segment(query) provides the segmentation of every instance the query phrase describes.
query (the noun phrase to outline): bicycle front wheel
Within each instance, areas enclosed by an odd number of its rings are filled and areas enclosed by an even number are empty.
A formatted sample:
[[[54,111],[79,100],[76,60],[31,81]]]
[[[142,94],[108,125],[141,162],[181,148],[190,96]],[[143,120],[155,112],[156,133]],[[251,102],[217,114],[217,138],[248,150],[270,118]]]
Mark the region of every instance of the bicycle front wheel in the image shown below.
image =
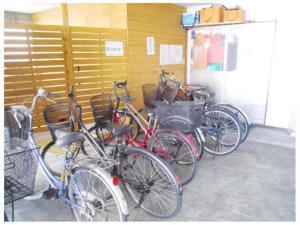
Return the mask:
[[[204,115],[203,125],[202,129],[205,136],[205,142],[204,149],[208,152],[215,155],[223,155],[228,154],[234,151],[238,146],[240,142],[241,138],[241,126],[238,120],[231,111],[225,109],[221,107],[212,107],[205,110]]]
[[[138,204],[140,203],[141,208],[151,215],[160,218],[169,218],[177,215],[181,208],[182,202],[182,190],[172,169],[158,157],[145,150],[137,148],[126,148],[122,154],[119,170],[125,188],[133,200]]]
[[[238,119],[241,123],[242,133],[241,141],[239,142],[244,142],[248,136],[249,135],[250,125],[251,125],[250,121],[245,112],[244,112],[240,109],[235,106],[234,106],[230,104],[219,104],[217,105],[225,108],[231,111]]]
[[[91,169],[91,168],[84,166],[79,166],[74,168],[70,177],[70,181],[68,187],[68,195],[71,203],[71,207],[75,216],[78,221],[126,221],[128,216],[127,205],[119,186],[114,186],[111,177],[108,172],[98,168]]]
[[[192,142],[193,140],[189,140],[181,133],[176,131],[168,130],[158,130],[152,135],[148,145],[148,149],[156,155],[160,157],[168,163],[168,164],[173,170],[178,177],[181,184],[184,185],[188,183],[192,180],[195,175],[196,171],[196,158],[199,158],[200,156],[198,151]]]

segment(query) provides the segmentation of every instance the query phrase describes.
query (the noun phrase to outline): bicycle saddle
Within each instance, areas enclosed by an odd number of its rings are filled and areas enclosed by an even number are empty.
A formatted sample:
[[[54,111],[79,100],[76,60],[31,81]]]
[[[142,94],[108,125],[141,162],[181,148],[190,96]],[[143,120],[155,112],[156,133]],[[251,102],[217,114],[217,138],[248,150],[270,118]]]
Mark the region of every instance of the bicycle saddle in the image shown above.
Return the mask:
[[[116,123],[112,123],[112,122],[107,124],[107,129],[111,132],[112,132],[113,137],[120,137],[124,135],[125,134],[129,133],[131,130],[131,125],[121,125]]]
[[[68,132],[61,130],[57,130],[56,129],[55,134],[57,138],[55,143],[57,147],[64,147],[69,145],[73,143],[74,142],[82,142],[84,139],[84,135],[82,133],[78,132]]]
[[[189,92],[201,90],[202,90],[207,88],[205,86],[193,85],[182,85],[182,87],[185,91]]]

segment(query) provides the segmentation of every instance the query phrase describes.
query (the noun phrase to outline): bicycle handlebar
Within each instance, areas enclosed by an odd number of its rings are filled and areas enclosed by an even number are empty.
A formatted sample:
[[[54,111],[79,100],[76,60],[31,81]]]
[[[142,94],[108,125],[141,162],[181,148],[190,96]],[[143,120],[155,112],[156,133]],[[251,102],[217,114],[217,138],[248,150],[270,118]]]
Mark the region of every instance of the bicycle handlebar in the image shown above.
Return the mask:
[[[114,86],[117,86],[119,88],[126,87],[127,83],[127,80],[123,81],[125,82],[118,82],[114,81]]]

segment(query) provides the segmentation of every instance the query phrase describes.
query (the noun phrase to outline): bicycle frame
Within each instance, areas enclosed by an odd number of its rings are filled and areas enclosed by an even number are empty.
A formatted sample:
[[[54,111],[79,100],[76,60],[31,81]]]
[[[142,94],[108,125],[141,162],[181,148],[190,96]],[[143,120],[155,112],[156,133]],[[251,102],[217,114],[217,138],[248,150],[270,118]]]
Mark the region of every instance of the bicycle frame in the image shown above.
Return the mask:
[[[152,136],[155,132],[157,125],[158,120],[156,117],[152,116],[150,117],[149,122],[131,105],[127,100],[132,99],[130,96],[125,83],[125,86],[123,86],[124,90],[124,96],[118,96],[116,91],[116,87],[114,84],[114,92],[117,98],[117,104],[116,108],[113,113],[113,122],[120,124],[124,124],[124,122],[119,112],[119,107],[121,99],[123,99],[124,106],[124,110],[125,116],[127,112],[128,113],[133,117],[142,129],[144,132],[143,141],[139,141],[132,137],[131,133],[124,135],[127,142],[133,147],[140,147],[148,151],[147,144],[148,139],[152,137]],[[162,145],[160,148],[156,148],[155,150],[155,154],[165,159],[168,157],[168,153],[164,148]]]
[[[78,208],[83,209],[83,207],[78,205],[71,201],[66,197],[65,192],[64,186],[66,181],[64,179],[56,177],[51,173],[46,164],[42,158],[39,152],[36,152],[35,156],[42,171],[46,179],[52,188],[58,190],[59,196],[62,200],[74,207]],[[17,114],[21,114],[27,118],[29,119],[29,128],[27,129],[26,130],[28,134],[28,143],[30,147],[35,147],[35,149],[38,145],[35,141],[33,134],[32,120],[33,116],[33,110],[37,101],[38,97],[44,97],[37,94],[34,98],[33,101],[31,109],[28,109],[26,106],[22,105],[15,105],[11,106],[12,111],[15,118],[20,128],[22,128],[17,116]],[[73,178],[72,174],[67,173],[68,177],[71,181]],[[64,160],[64,166],[68,165],[68,160]],[[66,170],[64,170],[63,173],[66,173]],[[82,198],[83,199],[81,195],[80,198]],[[77,185],[76,188],[78,189]]]

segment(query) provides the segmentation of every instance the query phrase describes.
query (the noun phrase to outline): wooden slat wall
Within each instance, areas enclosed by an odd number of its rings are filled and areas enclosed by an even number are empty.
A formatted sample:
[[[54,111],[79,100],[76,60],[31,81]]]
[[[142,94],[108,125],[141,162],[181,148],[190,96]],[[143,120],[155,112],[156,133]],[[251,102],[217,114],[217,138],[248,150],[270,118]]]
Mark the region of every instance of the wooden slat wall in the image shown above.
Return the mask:
[[[51,92],[61,93],[61,98],[57,100],[65,99],[67,95],[67,85],[65,63],[65,52],[63,36],[63,26],[21,24],[5,24],[4,37],[4,105],[21,104],[27,99],[31,100],[40,86]],[[43,102],[39,103],[34,116],[34,123],[35,131],[41,131],[46,129],[42,115],[42,111],[46,104]]]
[[[180,22],[181,14],[187,10],[183,7],[177,6],[174,4],[127,4],[128,38],[129,54],[128,70],[129,68],[129,82],[132,95],[137,98],[136,106],[140,108],[143,104],[142,91],[141,85],[145,83],[157,83],[159,79],[159,74],[158,70],[160,51],[160,44],[166,44],[183,45],[183,56],[185,59],[186,51],[186,31],[180,28]],[[173,65],[163,66],[162,68],[175,73],[177,77],[183,82],[185,79],[185,72],[186,66],[185,63],[180,65]],[[147,53],[146,39],[149,35],[155,38],[155,56],[148,56]]]
[[[18,104],[22,104],[25,99],[32,99],[39,87],[43,87],[50,92],[54,92],[62,94],[58,101],[66,100],[69,85],[74,85],[75,89],[75,94],[79,103],[83,108],[83,117],[86,122],[93,122],[93,118],[89,101],[90,97],[101,93],[111,91],[113,80],[121,81],[128,79],[127,58],[127,29],[115,29],[79,27],[70,27],[71,43],[71,50],[67,49],[64,37],[63,26],[37,25],[5,24],[5,42],[4,48],[5,52],[4,59],[5,75],[4,79],[5,105]],[[120,57],[109,57],[105,56],[105,40],[114,40],[123,41],[124,51],[124,56]],[[34,127],[36,132],[46,130],[42,113],[43,108],[47,105],[45,102],[39,102],[38,107],[35,112],[34,118]],[[74,79],[68,80],[66,65],[66,51],[72,51],[72,58]]]
[[[93,122],[93,116],[90,107],[89,99],[94,95],[106,92],[111,92],[113,81],[120,81],[128,79],[127,58],[127,30],[125,29],[87,28],[89,27],[71,27],[72,46],[72,50],[74,74],[74,78],[75,94],[79,103],[83,109],[83,117],[85,122]],[[123,41],[124,51],[124,56],[105,56],[105,41],[109,41],[107,40]]]

